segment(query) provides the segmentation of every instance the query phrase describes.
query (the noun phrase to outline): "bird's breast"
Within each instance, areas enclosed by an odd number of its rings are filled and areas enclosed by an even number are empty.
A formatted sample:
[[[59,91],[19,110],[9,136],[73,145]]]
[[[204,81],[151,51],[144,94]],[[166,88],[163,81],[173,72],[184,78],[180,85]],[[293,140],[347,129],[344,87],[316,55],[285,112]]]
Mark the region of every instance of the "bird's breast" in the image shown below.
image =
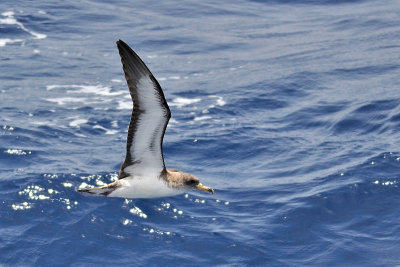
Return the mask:
[[[166,182],[158,177],[127,177],[120,180],[121,186],[112,192],[109,197],[137,198],[152,198],[172,196],[180,194],[186,191],[180,189],[169,187]]]

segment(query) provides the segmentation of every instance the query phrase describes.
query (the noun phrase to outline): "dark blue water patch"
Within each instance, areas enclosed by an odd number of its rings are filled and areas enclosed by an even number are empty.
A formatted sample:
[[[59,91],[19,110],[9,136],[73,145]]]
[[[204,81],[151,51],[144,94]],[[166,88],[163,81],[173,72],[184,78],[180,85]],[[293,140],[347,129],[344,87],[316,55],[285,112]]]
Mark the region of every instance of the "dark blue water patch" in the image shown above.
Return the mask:
[[[347,31],[351,29],[352,30],[356,32],[362,32],[366,30],[375,31],[385,28],[396,26],[389,21],[384,17],[383,17],[379,19],[373,19],[361,18],[363,19],[358,18],[354,19],[355,18],[348,18],[335,22],[331,25],[330,25],[333,29],[335,31]]]
[[[11,38],[20,37],[18,38],[24,37],[28,37],[29,35],[30,34],[21,29],[15,25],[4,25],[0,24],[0,33],[2,36],[2,38],[7,38],[13,37]],[[2,18],[1,16],[0,19]],[[16,44],[19,45],[21,44]]]
[[[42,160],[40,157],[40,152],[29,150],[25,150],[14,148],[8,148],[0,147],[0,166],[5,170],[12,170],[16,168],[25,167],[27,167],[33,165]]]
[[[301,35],[299,36],[305,35],[311,33],[311,31],[295,31],[291,32],[287,32],[283,33],[278,32],[266,33],[258,34],[250,33],[246,36],[252,39],[263,39],[267,38],[268,39],[281,38],[292,37],[290,36]],[[263,27],[268,28],[267,24]]]
[[[366,104],[360,107],[353,112],[362,114],[371,115],[368,113],[379,113],[394,109],[399,105],[400,101],[399,99],[391,99],[389,100],[380,100],[374,101],[371,103]]]
[[[129,226],[123,226],[119,218],[126,216],[129,217],[127,210],[117,210],[111,217],[108,210],[116,204],[121,204],[124,200],[99,198],[91,198],[87,200],[93,204],[83,204],[82,209],[87,211],[89,215],[83,215],[81,211],[73,211],[69,218],[76,218],[74,220],[69,219],[61,221],[57,220],[59,226],[57,242],[48,241],[44,243],[39,242],[40,251],[45,250],[53,254],[59,249],[71,243],[73,239],[81,239],[86,245],[85,252],[79,260],[90,260],[97,262],[96,256],[92,258],[90,251],[101,251],[105,256],[101,261],[106,262],[126,262],[126,258],[119,259],[110,257],[115,252],[129,244],[136,248],[140,248],[146,256],[138,258],[138,262],[145,262],[154,259],[155,255],[146,251],[150,252],[150,248],[171,250],[172,246],[189,247],[195,252],[191,258],[183,254],[177,258],[185,261],[208,262],[206,243],[200,242],[203,232],[200,225],[209,220],[204,218],[198,218],[197,223],[193,224],[189,216],[183,218],[181,222],[182,230],[187,234],[180,234],[179,230],[171,235],[155,236],[141,231],[141,227],[160,227],[157,222],[151,221],[137,220]],[[233,262],[239,259],[244,262],[250,259],[254,262],[261,262],[264,251],[259,249],[255,250],[250,249],[253,241],[249,244],[239,243],[232,243],[232,237],[221,229],[223,231],[211,231],[205,238],[218,247],[218,257],[213,257],[215,262]],[[151,215],[152,205],[160,202],[156,200],[144,201],[138,200],[135,204]],[[233,259],[225,257],[226,253],[230,254],[232,250],[247,251],[246,257],[240,256]],[[165,217],[159,217],[165,228],[176,224],[176,220],[165,221]],[[54,218],[66,216],[56,209],[52,211],[45,211]],[[34,237],[45,229],[39,226],[26,234]],[[176,256],[167,254],[165,260],[169,262],[177,261]],[[40,261],[53,263],[53,259],[42,256],[38,257]],[[106,250],[100,245],[105,241],[112,247]],[[227,216],[226,219],[221,218],[220,227],[230,220]],[[62,262],[77,261],[67,256]],[[136,249],[128,253],[129,258],[133,257]],[[79,253],[72,248],[71,253]],[[73,227],[69,225],[80,225],[80,227]],[[194,212],[191,216],[198,216]]]
[[[85,13],[81,12],[74,15],[74,19],[79,20],[84,19],[92,21],[95,23],[108,23],[116,19],[116,17],[115,15],[107,14],[101,13],[103,14],[95,13]]]
[[[55,128],[51,126],[44,125],[40,125],[36,128],[40,129],[40,132],[41,133],[37,134],[42,136],[42,138],[46,138],[47,140],[52,139],[71,138],[74,137],[74,134],[69,131],[68,129],[59,128]]]
[[[350,18],[346,18],[335,22],[331,25],[335,31],[340,30],[348,30],[349,25],[353,25],[357,24],[358,20]]]
[[[242,97],[232,104],[228,104],[228,107],[231,106],[231,110],[235,113],[239,114],[244,113],[250,112],[253,110],[258,110],[262,109],[269,110],[274,110],[282,108],[287,107],[288,105],[287,101],[280,100],[273,97],[268,94],[260,94],[255,97],[251,95]]]
[[[24,79],[24,77],[18,74],[12,73],[14,74],[7,74],[7,72],[2,73],[4,74],[0,74],[0,78],[5,80],[12,81],[20,81]],[[4,69],[11,69],[15,68],[15,64],[14,66],[11,64],[7,64]],[[16,45],[15,43],[14,45]]]
[[[205,19],[209,17],[212,18],[215,16],[219,16],[221,18],[228,17],[238,17],[242,16],[246,17],[253,14],[244,9],[238,8],[234,5],[225,7],[221,6],[216,2],[209,2],[207,3],[199,2],[195,5],[190,7],[185,7],[179,6],[168,4],[170,3],[163,4],[164,14],[168,16],[178,16],[184,18],[192,18]]]
[[[382,100],[374,101],[370,103],[363,105],[356,109],[336,123],[333,127],[334,132],[337,134],[349,132],[357,133],[362,134],[370,134],[378,131],[383,129],[389,121],[388,116],[389,118],[390,111],[398,107],[399,101],[396,99],[392,100]]]
[[[332,124],[330,117],[335,116],[335,114],[342,111],[349,103],[341,101],[336,103],[328,103],[324,101],[314,105],[311,107],[306,107],[299,110],[296,110],[283,117],[276,120],[282,123],[291,122],[282,128],[287,130],[310,129],[319,128],[323,129],[328,130]]]
[[[149,30],[157,32],[158,31],[160,31],[161,32],[175,29],[175,27],[168,25],[156,25],[151,28]]]
[[[45,181],[41,178],[44,176],[38,176],[28,171],[31,169],[15,169],[11,171],[6,171],[1,174],[1,181],[2,185],[7,193],[1,193],[1,200],[10,200],[8,201],[19,199],[17,200],[27,199],[18,193],[28,186],[33,184],[35,180]],[[5,205],[7,203],[0,202]],[[0,220],[4,218],[0,216]],[[3,209],[5,211],[9,209]]]
[[[300,78],[288,78],[277,81],[265,81],[259,82],[242,87],[238,88],[237,94],[241,92],[240,97],[252,98],[256,102],[259,97],[264,98],[270,98],[277,99],[277,101],[284,101],[284,99],[290,99],[298,97],[304,97],[308,95],[306,91],[309,85],[311,86],[312,81],[299,80],[306,77],[304,76]],[[248,93],[255,92],[255,95]],[[242,95],[245,94],[245,96]]]
[[[363,174],[363,178],[368,178],[368,182],[373,182],[377,179],[391,179],[395,178],[396,180],[399,179],[397,173],[392,171],[397,169],[400,165],[400,157],[398,154],[390,152],[386,152],[384,153],[380,153],[379,155],[369,159],[363,163],[363,169],[362,167]],[[352,169],[353,172],[356,173],[356,170]]]
[[[360,28],[363,27],[367,28],[370,30],[376,31],[379,30],[391,27],[395,27],[396,26],[393,22],[389,21],[386,19],[369,19],[364,21],[360,24]],[[359,30],[362,31],[362,29]]]
[[[57,40],[61,40],[65,41],[66,39],[68,42],[68,36],[75,34],[79,32],[79,33],[84,31],[84,29],[78,25],[75,24],[73,18],[57,18],[57,23],[54,23],[53,20],[50,22],[44,22],[43,24],[43,28],[50,28],[51,30],[52,39]],[[53,15],[57,16],[57,13]]]
[[[3,133],[5,134],[1,137],[4,141],[3,145],[5,145],[13,147],[19,147],[23,148],[28,147],[38,147],[43,146],[43,142],[38,140],[37,140],[36,136],[53,137],[53,135],[49,135],[45,132],[43,132],[36,130],[30,130],[26,128],[15,127],[12,131],[6,132]]]
[[[308,261],[308,260],[293,254],[299,244],[312,244],[311,240],[319,240],[320,247],[312,245],[308,246],[308,253],[315,255],[316,250],[325,256],[317,260],[313,257],[309,258],[311,264],[333,264],[338,257],[346,257],[350,260],[361,264],[369,261],[369,257],[360,256],[354,251],[361,251],[374,254],[379,258],[380,250],[371,250],[369,246],[365,246],[366,243],[373,243],[377,245],[383,242],[386,238],[390,238],[393,245],[396,241],[391,236],[394,231],[398,230],[398,226],[387,222],[384,218],[393,212],[397,204],[391,201],[387,202],[388,195],[397,199],[400,192],[398,185],[398,178],[391,175],[392,166],[384,163],[395,161],[393,156],[385,158],[383,154],[373,159],[376,163],[386,165],[375,172],[382,174],[382,169],[393,178],[373,179],[364,180],[360,182],[357,176],[364,173],[364,169],[376,169],[377,165],[366,163],[353,168],[352,174],[356,179],[355,183],[351,183],[302,199],[304,204],[286,212],[281,218],[277,218],[277,222],[283,222],[282,226],[278,227],[274,232],[283,237],[280,241],[287,246],[288,255],[292,263]],[[360,228],[368,228],[370,233],[378,234],[359,234],[359,238],[353,239]],[[389,246],[384,249],[390,255],[395,256],[395,246]],[[339,178],[343,181],[347,181],[343,177],[335,175],[325,178],[329,180]],[[320,236],[321,231],[327,233],[324,237]],[[308,230],[299,232],[300,228]]]
[[[393,122],[399,122],[400,120],[400,113],[398,113],[396,114],[392,116],[391,115],[390,121]]]
[[[248,1],[255,2],[266,4],[281,4],[302,5],[334,5],[347,4],[351,4],[365,2],[365,0],[337,0],[339,1],[331,0],[322,1],[320,0],[309,0],[298,2],[300,1],[292,0],[250,0]]]
[[[311,107],[307,107],[302,109],[299,113],[304,113],[303,115],[306,117],[332,115],[341,111],[349,105],[349,101],[345,101],[331,102],[322,101],[318,103],[317,103]]]
[[[346,134],[344,133],[353,134],[362,134],[360,135],[368,134],[374,132],[378,132],[381,128],[382,130],[382,125],[378,124],[371,123],[367,123],[357,119],[351,118],[345,118],[347,119],[343,119],[339,122],[334,125],[333,130],[335,134]]]
[[[302,72],[297,72],[280,79],[274,82],[278,95],[282,97],[286,96],[293,97],[303,97],[309,95],[308,91],[324,88],[320,85],[322,76],[318,73],[314,72],[300,71]]]
[[[246,49],[250,46],[245,42],[229,42],[227,43],[221,43],[213,44],[208,43],[200,45],[198,49],[189,48],[185,47],[180,47],[180,49],[175,51],[177,55],[187,55],[194,54],[198,53],[200,49],[203,50],[207,50],[208,53],[213,53],[220,51],[227,52],[231,51],[235,51],[238,49]]]
[[[293,150],[298,146],[299,142],[296,138],[287,137],[287,138],[282,137],[280,138],[268,136],[265,132],[252,129],[243,129],[243,131],[235,131],[229,132],[218,137],[219,142],[215,142],[216,139],[200,138],[195,143],[191,140],[180,143],[179,146],[166,143],[164,149],[167,161],[172,154],[174,159],[180,162],[187,162],[189,158],[192,161],[202,163],[200,164],[193,164],[192,168],[197,168],[202,169],[203,162],[208,162],[207,165],[210,168],[219,167],[218,158],[231,159],[231,162],[223,163],[222,166],[231,166],[230,169],[239,171],[238,176],[242,174],[250,173],[255,169],[261,168],[266,165],[270,166],[272,160],[276,157],[282,157],[282,155],[291,155]],[[238,138],[247,136],[249,131],[253,133],[253,139],[248,139],[238,142]],[[283,138],[286,143],[285,148],[279,145]],[[276,164],[281,166],[286,161],[282,160],[278,160]],[[241,169],[240,165],[247,166],[246,169]],[[273,174],[269,171],[267,171],[270,177]],[[266,176],[260,174],[263,178]]]
[[[389,73],[398,69],[400,65],[387,64],[383,64],[385,65],[375,66],[371,66],[357,67],[346,69],[336,69],[332,72],[328,72],[327,74],[336,76],[347,79],[352,79],[356,80],[361,78],[362,76],[381,75]]]
[[[297,64],[302,65],[309,60],[312,59],[315,54],[318,54],[318,52],[322,52],[326,48],[318,48],[314,50],[309,49],[307,50],[303,50],[299,52],[295,51],[296,52],[290,51],[288,53],[282,54],[278,56],[268,60],[270,62],[273,64],[282,64],[282,62],[285,62],[290,66]]]
[[[207,91],[198,89],[190,89],[177,93],[173,94],[176,95],[177,97],[192,98],[205,98],[210,96],[210,95]],[[193,72],[192,74],[194,74]],[[174,108],[173,106],[172,108]]]
[[[378,47],[380,48],[378,49],[387,49],[400,48],[400,46],[398,45],[383,45]]]
[[[16,13],[14,17],[20,22],[30,28],[33,27],[38,24],[47,23],[51,22],[49,18],[47,18],[46,14],[41,14],[37,13],[33,15],[34,14],[22,14]]]
[[[180,49],[184,50],[186,48],[187,50],[187,45],[186,47],[185,44],[195,40],[185,39],[170,39],[165,38],[161,39],[156,39],[144,40],[140,42],[140,46],[150,48],[154,48],[153,50],[157,51],[158,50],[163,49],[163,47],[175,47],[179,50]]]

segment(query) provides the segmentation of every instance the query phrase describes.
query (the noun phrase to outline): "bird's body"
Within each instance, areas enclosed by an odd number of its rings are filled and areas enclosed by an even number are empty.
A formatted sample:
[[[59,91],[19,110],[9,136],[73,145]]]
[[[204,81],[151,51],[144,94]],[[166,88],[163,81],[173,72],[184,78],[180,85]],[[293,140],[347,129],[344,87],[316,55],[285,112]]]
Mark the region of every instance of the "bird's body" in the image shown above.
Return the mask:
[[[126,44],[122,41],[118,39],[117,44],[121,58],[122,65],[133,102],[133,108],[127,138],[127,148],[125,160],[121,167],[118,180],[105,186],[86,189],[80,189],[77,191],[88,193],[112,197],[135,198],[149,198],[164,197],[176,195],[192,189],[197,189],[214,193],[214,189],[203,186],[195,176],[187,173],[181,172],[176,169],[167,169],[164,162],[162,144],[164,135],[171,113],[161,88],[159,84],[145,64],[133,50]]]
[[[124,186],[119,187],[108,196],[115,197],[138,198],[153,198],[161,196],[167,197],[168,196],[173,196],[188,191],[178,186],[174,186],[173,175],[181,175],[181,172],[171,172],[167,169],[167,176],[172,176],[167,179],[163,177],[156,173],[151,174],[151,173],[146,174],[146,176],[142,177],[130,178],[126,178],[118,181],[123,182]]]

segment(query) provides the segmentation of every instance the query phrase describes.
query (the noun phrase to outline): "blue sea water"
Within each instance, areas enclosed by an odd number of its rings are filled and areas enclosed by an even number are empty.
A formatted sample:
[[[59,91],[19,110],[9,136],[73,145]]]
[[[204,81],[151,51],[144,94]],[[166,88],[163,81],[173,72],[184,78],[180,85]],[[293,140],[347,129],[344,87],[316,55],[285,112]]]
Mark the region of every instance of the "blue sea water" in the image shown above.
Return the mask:
[[[392,266],[400,264],[400,1],[244,1],[108,1],[96,0],[74,1],[6,1],[0,3],[0,265],[83,266]],[[169,198],[135,200],[88,196],[74,192],[77,188],[107,183],[115,179],[124,157],[126,134],[132,107],[115,42],[120,38],[134,48],[160,82],[173,114],[163,143],[166,165],[197,175],[204,184],[215,188],[215,195],[195,191]]]

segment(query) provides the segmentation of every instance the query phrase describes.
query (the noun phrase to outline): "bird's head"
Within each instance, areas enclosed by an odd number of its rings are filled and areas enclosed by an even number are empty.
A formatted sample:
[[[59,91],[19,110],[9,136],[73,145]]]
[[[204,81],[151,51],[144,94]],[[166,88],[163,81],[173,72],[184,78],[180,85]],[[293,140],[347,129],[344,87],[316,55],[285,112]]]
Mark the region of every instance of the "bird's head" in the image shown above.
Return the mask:
[[[201,184],[199,180],[196,176],[189,174],[185,174],[184,177],[183,182],[185,187],[186,187],[189,189],[195,189],[205,191],[207,191],[213,194],[214,194],[214,189],[212,188],[207,187]]]

